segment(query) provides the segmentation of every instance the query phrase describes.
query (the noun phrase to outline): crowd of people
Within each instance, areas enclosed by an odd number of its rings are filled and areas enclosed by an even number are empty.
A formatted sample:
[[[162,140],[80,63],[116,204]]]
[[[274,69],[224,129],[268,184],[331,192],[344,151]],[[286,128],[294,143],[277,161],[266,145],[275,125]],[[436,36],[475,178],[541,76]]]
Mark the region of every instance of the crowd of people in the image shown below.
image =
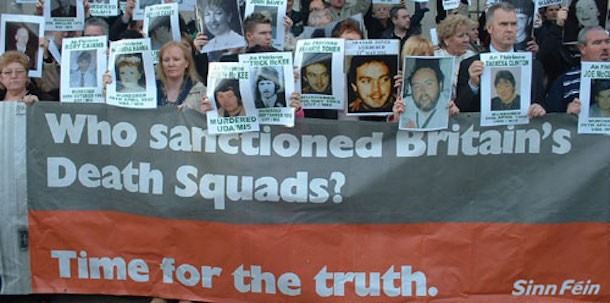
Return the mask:
[[[421,22],[429,10],[425,4],[416,3],[414,13],[405,5],[371,4],[371,1],[319,0],[302,1],[296,8],[293,0],[288,0],[287,12],[283,19],[286,29],[285,50],[294,50],[296,41],[305,37],[304,27],[323,27],[331,22],[342,21],[332,30],[332,36],[348,40],[373,39],[397,39],[400,44],[400,64],[405,56],[451,56],[455,62],[450,90],[449,114],[481,111],[481,77],[485,69],[480,53],[504,53],[516,51],[518,43],[524,43],[524,51],[533,53],[530,117],[542,116],[548,112],[580,113],[579,87],[581,61],[606,62],[610,57],[610,41],[607,30],[587,18],[577,2],[594,0],[573,0],[575,8],[552,5],[539,10],[533,35],[527,35],[527,41],[520,41],[520,15],[525,13],[505,1],[491,5],[476,21],[459,9],[446,12],[437,25],[438,45],[434,45],[421,29]],[[160,49],[156,73],[158,106],[172,106],[191,108],[205,113],[215,107],[205,96],[209,61],[236,62],[240,53],[279,52],[272,45],[272,22],[266,13],[254,13],[245,17],[227,9],[226,1],[208,0],[203,10],[206,31],[212,38],[180,18],[181,40],[160,44],[161,28],[168,20],[154,24],[149,33],[142,33],[142,21],[133,20],[136,0],[127,0],[125,8],[119,16],[103,18],[87,16],[83,32],[46,32],[45,37],[53,36],[55,44],[61,49],[62,39],[75,36],[108,36],[111,41],[140,38],[153,34],[154,48]],[[267,72],[267,78],[256,81],[256,106],[291,106],[297,108],[297,116],[333,119],[350,119],[344,113],[353,111],[376,112],[386,110],[395,113],[386,117],[359,117],[366,120],[394,120],[407,109],[398,89],[403,83],[401,72],[387,66],[387,61],[364,62],[367,71],[376,72],[373,85],[362,82],[345,83],[352,99],[345,110],[301,110],[300,94],[296,93],[279,100],[274,96],[282,87],[277,72]],[[61,65],[50,55],[48,38],[39,38],[43,52],[42,78],[29,78],[27,73],[36,57],[27,53],[25,48],[6,51],[0,58],[0,101],[20,100],[30,103],[40,100],[59,100]],[[95,85],[104,86],[117,80],[117,91],[132,92],[145,90],[141,65],[137,56],[121,56],[116,63],[116,79],[108,72],[99,80],[86,67],[94,64],[91,53],[84,52],[78,56],[78,66],[62,68],[72,68],[70,87],[79,87]],[[295,80],[302,76],[302,93],[332,94],[330,59],[320,57],[295,72]],[[491,100],[492,110],[518,109],[520,96],[516,89],[515,76],[505,71],[494,76],[493,85],[497,95]],[[570,8],[578,10],[578,40],[576,45],[562,44],[562,33],[575,28],[567,28]],[[605,97],[592,96],[591,109],[602,117],[610,111]],[[439,80],[436,70],[428,68],[408,77],[409,85],[426,75]],[[359,23],[347,18],[359,13],[363,14],[365,31]],[[357,65],[350,70],[356,80],[364,65]],[[421,100],[431,97],[420,84],[418,93]],[[44,0],[38,0],[36,15],[43,15]],[[218,45],[226,46],[225,50],[212,53],[205,50]],[[16,42],[25,40],[23,31],[18,30],[14,33]],[[238,109],[222,113],[228,116],[242,112]],[[86,15],[91,4],[84,0]],[[239,45],[239,40],[244,38],[247,45]],[[242,10],[247,1],[239,1]],[[603,87],[600,79],[594,87]],[[236,29],[234,24],[241,24],[242,28]],[[169,31],[165,25],[164,34]]]

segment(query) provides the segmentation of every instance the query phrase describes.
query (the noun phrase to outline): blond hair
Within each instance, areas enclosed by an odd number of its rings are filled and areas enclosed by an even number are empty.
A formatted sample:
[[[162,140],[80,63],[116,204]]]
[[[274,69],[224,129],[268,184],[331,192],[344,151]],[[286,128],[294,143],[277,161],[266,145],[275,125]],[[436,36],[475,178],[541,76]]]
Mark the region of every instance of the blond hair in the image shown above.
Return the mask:
[[[157,66],[157,77],[164,85],[167,84],[167,78],[164,71],[161,63],[164,55],[170,48],[175,47],[179,48],[182,52],[188,64],[187,66],[186,73],[185,73],[194,83],[199,81],[199,76],[196,70],[195,65],[191,51],[180,41],[169,41],[160,49],[159,54],[159,62],[160,62]]]
[[[440,46],[445,49],[446,45],[444,40],[449,38],[455,35],[462,26],[468,32],[472,27],[472,22],[466,17],[462,15],[450,15],[438,24],[436,29],[439,41]]]

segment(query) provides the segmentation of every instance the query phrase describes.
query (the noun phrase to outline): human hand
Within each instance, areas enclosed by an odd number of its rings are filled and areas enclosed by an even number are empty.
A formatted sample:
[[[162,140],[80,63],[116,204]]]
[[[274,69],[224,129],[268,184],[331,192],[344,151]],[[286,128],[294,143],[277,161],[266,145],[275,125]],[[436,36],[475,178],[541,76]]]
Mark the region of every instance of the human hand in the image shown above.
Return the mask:
[[[540,104],[534,103],[530,105],[528,112],[528,116],[531,118],[537,117],[541,117],[545,115],[546,113],[546,111]]]
[[[199,32],[193,41],[193,44],[197,52],[201,52],[201,51],[209,41],[208,37],[203,33]]]
[[[581,102],[578,98],[574,98],[572,102],[568,103],[566,113],[576,115],[578,116],[580,114],[581,108]]]
[[[557,14],[556,23],[558,26],[563,27],[567,18],[569,9],[566,7],[562,7],[558,12]]]
[[[200,111],[201,113],[205,113],[214,109],[214,108],[208,97],[205,95],[203,95],[201,101]]]
[[[480,76],[482,75],[484,68],[484,64],[482,61],[478,60],[476,61],[475,61],[469,66],[468,71],[470,79],[470,83],[475,87],[479,87],[480,83]]]
[[[454,116],[458,114],[460,111],[459,107],[455,104],[454,100],[451,100],[448,105],[449,113],[450,116]]]
[[[22,101],[28,105],[30,105],[34,103],[39,101],[38,97],[34,95],[25,95]]]
[[[301,97],[300,93],[296,92],[293,92],[290,96],[290,102],[289,106],[293,108],[297,111],[301,108]]]

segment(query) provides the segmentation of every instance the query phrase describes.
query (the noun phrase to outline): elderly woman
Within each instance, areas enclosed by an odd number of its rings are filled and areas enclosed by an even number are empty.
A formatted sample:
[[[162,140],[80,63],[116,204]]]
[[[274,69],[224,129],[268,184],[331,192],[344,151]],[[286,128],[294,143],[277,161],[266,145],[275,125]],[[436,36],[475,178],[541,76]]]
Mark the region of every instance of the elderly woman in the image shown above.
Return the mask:
[[[461,61],[475,55],[473,51],[469,50],[470,40],[469,33],[472,25],[469,19],[462,15],[450,15],[437,26],[437,31],[439,42],[441,48],[435,51],[434,56],[452,56],[455,58],[454,65],[454,73],[451,94],[451,100],[455,99],[456,95],[457,78]]]
[[[40,99],[45,100],[53,100],[50,96],[38,90],[36,86],[31,82],[28,76],[28,68],[30,64],[29,58],[24,54],[17,51],[6,51],[0,58],[0,101],[22,101],[28,104],[32,104]]]

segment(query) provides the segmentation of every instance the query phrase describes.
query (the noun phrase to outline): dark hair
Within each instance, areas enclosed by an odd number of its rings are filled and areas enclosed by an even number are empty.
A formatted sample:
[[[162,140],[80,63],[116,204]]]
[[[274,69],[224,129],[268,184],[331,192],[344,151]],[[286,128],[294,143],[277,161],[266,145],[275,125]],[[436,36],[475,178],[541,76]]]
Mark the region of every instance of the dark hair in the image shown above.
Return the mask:
[[[105,35],[108,35],[109,31],[109,24],[104,19],[97,17],[91,17],[87,19],[85,23],[85,28],[89,26],[98,26],[102,28]]]
[[[238,104],[242,106],[241,93],[240,95],[239,84],[239,80],[235,79],[222,79],[218,84],[215,89],[214,92],[214,97],[216,104],[217,108],[221,106],[218,104],[217,95],[220,91],[221,92],[233,91],[238,100]]]
[[[410,76],[409,77],[408,82],[411,83],[411,81],[416,72],[422,69],[430,69],[434,72],[437,79],[439,83],[443,83],[444,79],[444,76],[440,69],[439,62],[438,60],[434,59],[423,59],[417,58],[415,64],[415,66],[411,72]]]
[[[400,5],[394,5],[391,9],[389,15],[390,19],[396,18],[398,16],[398,12],[402,9],[409,10],[405,7]]]
[[[144,38],[144,37],[141,32],[136,30],[129,29],[120,33],[117,40],[130,39],[135,39]]]
[[[77,62],[87,61],[91,62],[92,60],[92,56],[89,51],[84,51],[80,53],[77,58]]]
[[[257,12],[250,15],[245,19],[243,23],[244,31],[247,32],[252,32],[257,24],[271,24],[272,23],[270,18],[265,15],[261,13]]]
[[[511,83],[512,86],[515,87],[516,83],[515,79],[513,75],[510,71],[506,70],[501,70],[497,72],[494,81],[494,86],[496,86],[499,84],[500,80],[505,80]]]
[[[602,91],[609,90],[610,88],[610,79],[595,79],[591,80],[591,92],[592,100]]]
[[[353,32],[358,33],[363,38],[363,34],[360,28],[360,25],[355,21],[351,19],[345,19],[335,25],[331,33],[332,33],[332,37],[340,37],[343,33],[348,32]]]
[[[260,81],[267,80],[273,82],[275,86],[275,92],[277,93],[281,87],[278,71],[275,68],[271,67],[262,67],[259,73],[255,82],[257,87]]]
[[[348,79],[353,80],[355,83],[356,79],[357,69],[362,66],[373,62],[380,63],[388,67],[390,74],[392,71],[392,66],[389,66],[388,62],[386,62],[384,56],[353,56],[350,65],[348,73]],[[396,60],[394,55],[389,59],[393,59],[394,66],[396,66]],[[392,78],[393,80],[393,75],[390,75]]]

